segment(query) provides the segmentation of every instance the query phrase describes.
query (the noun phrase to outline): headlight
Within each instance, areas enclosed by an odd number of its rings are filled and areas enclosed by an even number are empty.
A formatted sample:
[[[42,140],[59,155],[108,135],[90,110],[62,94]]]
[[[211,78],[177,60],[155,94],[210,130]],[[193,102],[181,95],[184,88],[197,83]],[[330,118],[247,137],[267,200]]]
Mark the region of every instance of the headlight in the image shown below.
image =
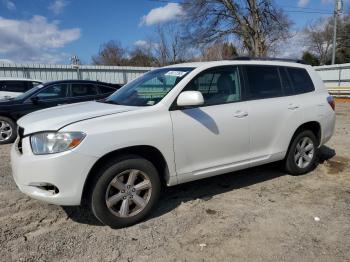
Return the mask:
[[[51,154],[63,152],[74,148],[80,144],[86,135],[81,132],[56,132],[58,133],[52,132],[45,132],[41,133],[38,133],[31,136],[30,140],[33,153],[37,155],[47,154]]]

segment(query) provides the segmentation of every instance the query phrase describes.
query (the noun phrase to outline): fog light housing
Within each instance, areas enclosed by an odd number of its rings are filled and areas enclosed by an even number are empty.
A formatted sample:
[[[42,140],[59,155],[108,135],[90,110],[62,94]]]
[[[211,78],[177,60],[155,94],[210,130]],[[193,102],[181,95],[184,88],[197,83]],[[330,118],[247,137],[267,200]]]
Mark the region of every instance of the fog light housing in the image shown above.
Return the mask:
[[[53,195],[54,195],[59,193],[59,189],[55,185],[48,183],[44,182],[41,182],[37,183],[30,183],[29,185],[48,192],[52,194]]]

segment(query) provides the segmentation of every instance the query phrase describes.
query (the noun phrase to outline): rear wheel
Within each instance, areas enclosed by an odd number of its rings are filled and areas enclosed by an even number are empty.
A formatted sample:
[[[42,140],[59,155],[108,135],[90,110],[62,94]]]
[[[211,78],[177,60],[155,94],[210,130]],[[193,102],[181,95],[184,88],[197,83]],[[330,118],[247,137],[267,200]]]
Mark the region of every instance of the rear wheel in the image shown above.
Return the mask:
[[[161,185],[157,170],[152,163],[147,160],[137,156],[130,155],[116,160],[109,163],[99,174],[91,195],[91,207],[94,214],[101,222],[114,228],[119,228],[129,226],[139,222],[147,216],[155,205],[159,197]]]
[[[292,142],[286,157],[285,162],[285,168],[288,173],[295,175],[303,174],[308,172],[312,170],[315,166],[316,162],[317,141],[314,133],[309,130],[304,130],[295,136]]]
[[[9,118],[0,116],[0,145],[14,142],[17,136],[16,123],[15,125],[14,121]]]

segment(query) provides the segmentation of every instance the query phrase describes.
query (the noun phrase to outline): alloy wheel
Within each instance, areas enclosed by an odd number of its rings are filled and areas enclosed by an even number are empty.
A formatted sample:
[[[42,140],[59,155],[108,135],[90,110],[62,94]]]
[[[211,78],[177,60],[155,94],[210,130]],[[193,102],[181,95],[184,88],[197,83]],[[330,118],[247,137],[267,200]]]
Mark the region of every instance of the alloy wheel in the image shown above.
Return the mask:
[[[7,122],[3,120],[0,120],[0,142],[3,142],[9,140],[11,138],[13,130],[12,129],[11,125]]]
[[[315,147],[313,141],[308,137],[302,137],[298,143],[297,143],[294,155],[294,160],[296,164],[298,167],[303,169],[309,166],[312,162],[315,151]]]
[[[136,169],[131,169],[122,172],[116,175],[108,185],[105,197],[106,205],[110,212],[119,217],[125,218],[134,216],[142,211],[147,205],[151,197],[152,191],[152,185],[150,180],[146,173]]]

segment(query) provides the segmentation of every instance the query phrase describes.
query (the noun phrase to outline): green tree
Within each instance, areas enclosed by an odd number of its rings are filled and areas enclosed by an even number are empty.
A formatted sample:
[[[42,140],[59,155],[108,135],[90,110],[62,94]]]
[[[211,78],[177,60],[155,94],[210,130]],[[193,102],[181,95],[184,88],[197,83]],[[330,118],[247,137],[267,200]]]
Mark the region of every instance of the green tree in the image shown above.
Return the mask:
[[[319,66],[320,64],[320,62],[317,56],[307,51],[305,51],[302,56],[302,59],[307,63],[313,66]]]

